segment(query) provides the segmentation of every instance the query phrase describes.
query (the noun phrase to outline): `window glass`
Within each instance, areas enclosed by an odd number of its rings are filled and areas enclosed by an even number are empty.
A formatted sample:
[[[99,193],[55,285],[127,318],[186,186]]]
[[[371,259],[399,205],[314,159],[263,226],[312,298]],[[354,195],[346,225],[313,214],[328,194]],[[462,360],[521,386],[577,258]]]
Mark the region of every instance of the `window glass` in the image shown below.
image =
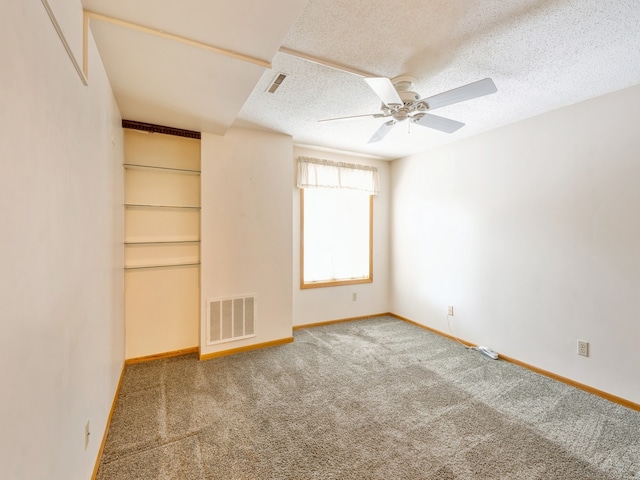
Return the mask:
[[[372,197],[366,193],[343,189],[301,189],[301,287],[306,288],[344,284],[372,282],[372,212],[373,204]]]

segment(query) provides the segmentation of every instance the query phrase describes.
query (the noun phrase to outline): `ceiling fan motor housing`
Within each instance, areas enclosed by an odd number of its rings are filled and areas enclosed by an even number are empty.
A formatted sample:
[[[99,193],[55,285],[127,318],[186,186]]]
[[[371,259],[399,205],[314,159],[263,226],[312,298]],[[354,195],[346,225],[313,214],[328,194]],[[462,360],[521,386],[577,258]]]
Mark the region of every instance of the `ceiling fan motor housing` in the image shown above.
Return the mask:
[[[399,91],[398,93],[403,102],[405,106],[410,105],[414,103],[419,100],[420,100],[420,96],[418,93],[411,91]]]
[[[394,87],[398,92],[409,91],[414,86],[417,81],[415,77],[407,76],[399,76],[392,79],[391,80]]]
[[[390,114],[397,123],[407,119],[411,113],[418,111],[425,111],[427,107],[422,104],[416,104],[416,102],[420,100],[420,96],[418,93],[411,91],[397,91],[404,105],[391,109],[383,103],[382,108],[383,112]]]

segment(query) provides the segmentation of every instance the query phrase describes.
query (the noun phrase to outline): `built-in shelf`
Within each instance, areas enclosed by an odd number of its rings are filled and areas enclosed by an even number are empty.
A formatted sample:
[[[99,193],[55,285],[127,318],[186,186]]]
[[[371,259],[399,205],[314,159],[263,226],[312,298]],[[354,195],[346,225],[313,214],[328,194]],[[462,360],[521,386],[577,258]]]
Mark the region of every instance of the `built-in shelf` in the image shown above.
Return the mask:
[[[193,337],[197,332],[201,307],[199,299],[200,287],[201,244],[200,239],[201,186],[200,145],[196,137],[171,138],[166,128],[155,126],[152,131],[161,135],[139,135],[125,129],[124,159],[120,173],[124,175],[123,208],[124,214],[122,247],[125,298],[124,312],[127,331],[127,349],[138,351],[163,351],[180,348],[181,339]]]
[[[125,163],[123,167],[128,168],[143,169],[160,170],[169,171],[188,174],[201,175],[201,170],[186,169],[170,167],[153,166],[149,165],[133,164]]]
[[[168,208],[179,209],[194,209],[199,210],[202,208],[199,206],[193,206],[171,205],[149,204],[139,204],[125,203],[124,206],[128,208],[130,207],[133,208],[165,208],[170,209]]]
[[[125,266],[124,269],[127,270],[153,269],[162,268],[178,267],[189,266],[199,266],[201,262],[193,262],[189,263],[163,264],[142,265],[138,266]]]
[[[200,243],[200,240],[174,240],[172,241],[125,241],[124,244],[127,245],[157,245],[178,244],[187,244]]]

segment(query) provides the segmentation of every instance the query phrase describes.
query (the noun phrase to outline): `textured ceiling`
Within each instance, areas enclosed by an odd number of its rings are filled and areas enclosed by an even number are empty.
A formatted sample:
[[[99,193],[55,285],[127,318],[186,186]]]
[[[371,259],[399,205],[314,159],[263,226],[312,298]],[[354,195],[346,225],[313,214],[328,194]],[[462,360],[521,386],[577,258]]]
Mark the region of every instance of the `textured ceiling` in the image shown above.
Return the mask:
[[[475,0],[406,0],[393,2],[382,0],[311,0],[286,37],[283,46],[381,76],[411,75],[419,79],[413,89],[425,97],[489,76],[497,85],[498,93],[437,110],[436,114],[464,122],[466,126],[452,135],[418,126],[400,123],[379,143],[367,145],[368,139],[384,120],[369,118],[318,124],[319,119],[378,112],[380,102],[361,78],[278,53],[273,60],[274,69],[291,74],[274,95],[263,92],[274,74],[266,72],[241,111],[235,124],[260,126],[291,134],[297,142],[349,150],[395,158],[423,150],[583,100],[640,83],[640,1],[603,2],[598,0]]]
[[[227,66],[219,65],[210,52],[197,52],[184,46],[166,48],[145,45],[144,33],[137,39],[110,26],[93,31],[123,115],[133,112],[133,120],[147,121],[144,114],[165,125],[223,133],[229,125],[269,130],[291,135],[297,143],[394,158],[403,156],[640,83],[640,2],[633,0],[606,2],[598,0],[320,0],[276,2],[253,0],[208,2],[201,0],[179,2],[143,0],[139,2],[84,0],[87,10],[109,6],[108,14],[272,61],[271,70],[227,59]],[[380,101],[361,77],[284,53],[292,50],[331,63],[378,76],[410,75],[418,79],[412,90],[425,97],[491,76],[498,89],[498,93],[438,109],[436,114],[467,124],[452,135],[405,122],[398,124],[382,141],[368,145],[367,141],[384,120],[371,117],[318,124],[319,119],[380,112]],[[125,74],[129,71],[149,79],[169,76],[161,86],[142,89]],[[279,71],[289,75],[275,93],[265,92]],[[185,84],[198,93],[184,101],[172,86]],[[223,79],[207,91],[201,87],[219,75]]]

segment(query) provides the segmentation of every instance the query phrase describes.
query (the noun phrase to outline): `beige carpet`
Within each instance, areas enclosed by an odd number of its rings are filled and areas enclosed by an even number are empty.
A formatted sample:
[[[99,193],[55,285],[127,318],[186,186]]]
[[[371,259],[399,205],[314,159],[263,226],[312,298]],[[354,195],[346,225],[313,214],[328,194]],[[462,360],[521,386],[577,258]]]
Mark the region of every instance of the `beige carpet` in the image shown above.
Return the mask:
[[[640,480],[640,414],[502,361],[493,361],[456,343],[390,317],[385,317],[296,331],[295,343],[199,363],[194,355],[127,366],[98,475],[98,480],[235,479],[543,479],[547,480],[602,479]]]

